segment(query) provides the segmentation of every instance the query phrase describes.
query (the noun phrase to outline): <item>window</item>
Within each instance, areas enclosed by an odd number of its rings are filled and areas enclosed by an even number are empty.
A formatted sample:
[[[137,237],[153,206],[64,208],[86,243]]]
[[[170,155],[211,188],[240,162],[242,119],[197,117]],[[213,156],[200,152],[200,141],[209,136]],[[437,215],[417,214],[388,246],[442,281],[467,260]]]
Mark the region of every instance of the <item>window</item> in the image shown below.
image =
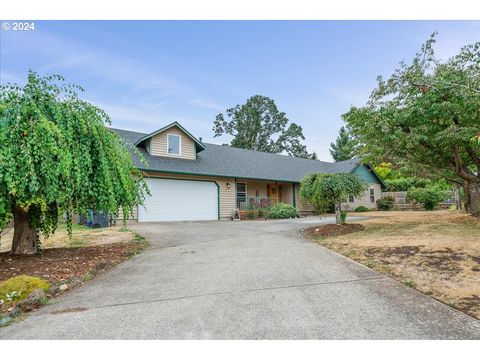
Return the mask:
[[[349,202],[352,203],[354,202],[354,196],[350,195],[349,198]]]
[[[238,203],[242,203],[246,202],[246,184],[244,183],[237,183],[236,186],[236,191],[237,201]]]
[[[179,135],[172,134],[168,134],[167,137],[167,142],[168,154],[176,155],[180,155],[181,153],[181,139]]]
[[[375,190],[374,188],[370,188],[370,201],[371,203],[375,203]]]

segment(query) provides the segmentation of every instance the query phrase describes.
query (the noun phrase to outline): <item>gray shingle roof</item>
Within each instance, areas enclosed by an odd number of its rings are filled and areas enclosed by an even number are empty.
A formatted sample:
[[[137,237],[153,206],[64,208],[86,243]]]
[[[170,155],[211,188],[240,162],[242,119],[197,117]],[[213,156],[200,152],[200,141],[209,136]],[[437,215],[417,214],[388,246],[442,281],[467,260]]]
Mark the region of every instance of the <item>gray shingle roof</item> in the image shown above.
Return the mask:
[[[147,162],[147,166],[141,163],[137,155],[132,152],[132,158],[136,166],[144,170],[217,176],[235,178],[244,178],[296,182],[300,182],[307,174],[315,172],[327,173],[350,172],[354,170],[359,163],[359,159],[354,159],[333,163],[292,157],[213,144],[203,143],[205,149],[197,154],[197,160],[189,160],[156,156],[152,156],[142,148],[137,148],[143,156]],[[112,128],[118,135],[132,145],[147,134]]]

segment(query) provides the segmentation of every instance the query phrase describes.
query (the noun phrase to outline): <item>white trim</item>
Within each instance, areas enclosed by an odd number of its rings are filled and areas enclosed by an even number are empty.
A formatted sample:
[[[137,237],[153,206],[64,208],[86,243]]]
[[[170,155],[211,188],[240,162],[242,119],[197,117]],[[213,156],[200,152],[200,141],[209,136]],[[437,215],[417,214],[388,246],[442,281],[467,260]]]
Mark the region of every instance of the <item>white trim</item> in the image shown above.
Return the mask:
[[[241,182],[243,181],[237,182],[236,180],[235,185],[235,200],[236,206],[238,202],[238,198],[237,193],[238,193],[237,188],[237,184],[244,184],[245,188],[245,203],[247,203],[248,197],[248,193],[247,182]]]
[[[182,139],[181,135],[172,133],[167,133],[167,154],[171,156],[181,156],[182,154]],[[172,153],[169,152],[170,147],[169,144],[169,136],[177,136],[179,139],[179,152],[178,154]]]

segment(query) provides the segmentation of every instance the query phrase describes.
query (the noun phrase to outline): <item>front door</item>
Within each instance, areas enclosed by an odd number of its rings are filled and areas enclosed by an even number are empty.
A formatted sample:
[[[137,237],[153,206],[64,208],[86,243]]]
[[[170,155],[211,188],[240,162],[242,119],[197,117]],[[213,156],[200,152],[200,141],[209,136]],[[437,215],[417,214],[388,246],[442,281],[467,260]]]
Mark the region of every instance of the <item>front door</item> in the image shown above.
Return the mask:
[[[277,202],[277,190],[278,192],[277,185],[275,184],[268,184],[267,187],[267,191],[271,206],[275,205]]]

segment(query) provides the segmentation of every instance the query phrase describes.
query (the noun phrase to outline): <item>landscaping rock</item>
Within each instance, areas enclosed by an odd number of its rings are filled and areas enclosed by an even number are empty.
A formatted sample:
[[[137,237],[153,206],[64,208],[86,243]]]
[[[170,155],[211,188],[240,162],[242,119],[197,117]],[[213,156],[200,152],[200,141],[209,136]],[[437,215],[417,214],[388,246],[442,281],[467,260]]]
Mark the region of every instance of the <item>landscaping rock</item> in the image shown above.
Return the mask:
[[[12,318],[13,318],[19,314],[20,310],[19,308],[15,306],[14,308],[9,311],[8,316]]]
[[[49,297],[53,297],[57,295],[60,291],[59,286],[55,285],[52,285],[48,291],[48,292],[47,296]]]
[[[72,276],[69,280],[69,287],[72,288],[82,283],[83,281],[83,276]]]
[[[23,312],[29,312],[41,306],[42,304],[41,299],[47,298],[46,297],[46,293],[44,290],[40,289],[36,289],[29,295],[27,299],[22,300],[18,302],[15,309],[19,310]]]
[[[4,326],[10,323],[12,319],[10,316],[1,316],[0,314],[0,326]]]
[[[64,291],[68,290],[68,286],[67,284],[63,284],[59,286],[59,289],[60,291]]]
[[[46,297],[46,292],[42,289],[37,289],[33,291],[32,291],[28,297],[28,299],[33,300],[39,301],[41,299]]]

